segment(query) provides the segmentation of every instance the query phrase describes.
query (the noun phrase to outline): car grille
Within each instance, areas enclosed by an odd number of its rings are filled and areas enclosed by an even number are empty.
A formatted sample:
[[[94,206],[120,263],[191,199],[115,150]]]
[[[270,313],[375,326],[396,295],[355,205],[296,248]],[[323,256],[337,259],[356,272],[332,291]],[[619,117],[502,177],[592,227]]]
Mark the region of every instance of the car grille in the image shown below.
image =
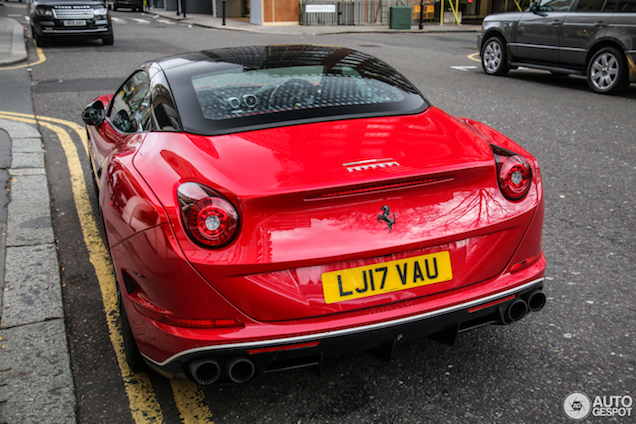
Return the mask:
[[[58,19],[93,19],[93,12],[90,7],[86,6],[86,8],[72,7],[74,8],[61,8],[57,7],[53,9],[54,17]]]

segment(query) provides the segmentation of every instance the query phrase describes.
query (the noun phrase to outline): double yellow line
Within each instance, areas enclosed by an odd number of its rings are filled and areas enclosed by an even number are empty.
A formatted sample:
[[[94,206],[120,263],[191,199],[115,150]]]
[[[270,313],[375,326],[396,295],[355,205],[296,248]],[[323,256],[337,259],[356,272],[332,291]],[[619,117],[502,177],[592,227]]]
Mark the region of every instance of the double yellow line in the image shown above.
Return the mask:
[[[87,138],[85,129],[74,122],[48,117],[0,111],[0,118],[30,124],[36,124],[46,128],[55,133],[65,153],[69,170],[73,196],[76,209],[90,261],[94,268],[100,287],[110,339],[114,349],[123,380],[133,418],[137,424],[163,424],[164,420],[162,411],[154,392],[149,377],[144,373],[136,373],[131,370],[126,361],[123,345],[123,339],[119,322],[119,310],[117,304],[116,284],[114,271],[109,254],[99,233],[99,228],[95,218],[86,187],[86,182],[76,146],[68,132],[75,133],[81,141],[87,155]],[[179,411],[183,424],[213,423],[212,415],[209,409],[204,403],[204,394],[200,387],[190,381],[171,380],[175,403]]]

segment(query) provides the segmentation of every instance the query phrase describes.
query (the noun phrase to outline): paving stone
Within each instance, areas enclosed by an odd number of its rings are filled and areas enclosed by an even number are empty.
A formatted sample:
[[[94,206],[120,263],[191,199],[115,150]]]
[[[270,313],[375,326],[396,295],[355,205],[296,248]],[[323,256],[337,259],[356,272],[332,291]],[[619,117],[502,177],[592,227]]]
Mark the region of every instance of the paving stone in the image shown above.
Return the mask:
[[[7,246],[21,246],[51,243],[55,242],[50,212],[50,204],[47,196],[46,201],[36,201],[32,202],[16,201],[11,201],[8,206],[7,233],[7,238],[6,242]]]
[[[42,152],[43,150],[42,146],[42,142],[40,138],[25,138],[21,139],[17,139],[13,140],[12,145],[12,150],[14,153],[19,152]]]
[[[46,169],[44,168],[19,168],[15,169],[9,169],[9,174],[12,176],[36,175],[46,175]]]
[[[0,423],[13,424],[76,424],[75,411],[76,405],[63,320],[58,319],[14,328],[0,330],[0,383]]]
[[[6,248],[5,276],[1,328],[6,328],[63,317],[62,297],[56,248],[54,244],[32,246],[10,247]]]
[[[14,140],[22,138],[40,138],[41,136],[34,124],[30,125],[25,123],[4,119],[0,119],[0,128],[1,128],[8,133],[10,137]]]
[[[44,168],[44,152],[15,152],[14,150],[11,167],[15,169],[16,168]]]
[[[12,175],[10,183],[10,196],[12,201],[31,202],[40,202],[49,201],[48,180],[46,175],[26,175],[20,176]],[[10,171],[12,172],[14,168]]]

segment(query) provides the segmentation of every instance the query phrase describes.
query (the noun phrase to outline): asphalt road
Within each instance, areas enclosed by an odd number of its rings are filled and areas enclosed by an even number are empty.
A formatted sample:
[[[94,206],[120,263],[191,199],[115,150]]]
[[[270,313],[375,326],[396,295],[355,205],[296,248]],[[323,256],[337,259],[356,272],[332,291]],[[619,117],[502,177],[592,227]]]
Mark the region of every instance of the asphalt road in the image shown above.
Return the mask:
[[[506,134],[536,156],[541,165],[546,199],[544,249],[548,262],[546,285],[548,304],[542,311],[508,327],[489,327],[462,334],[452,348],[426,339],[398,346],[394,362],[386,363],[366,354],[344,356],[328,360],[321,374],[310,370],[265,375],[245,386],[206,387],[193,393],[189,410],[203,411],[219,423],[548,423],[568,421],[562,410],[564,398],[574,390],[597,396],[636,396],[636,261],[635,142],[636,84],[625,95],[609,97],[590,93],[583,78],[556,78],[545,72],[518,70],[505,77],[488,77],[468,55],[476,53],[475,34],[367,34],[304,36],[265,35],[207,29],[159,21],[151,15],[116,11],[115,46],[102,46],[99,42],[65,43],[42,49],[47,61],[32,67],[32,96],[36,114],[81,123],[80,112],[98,94],[112,92],[143,61],[173,53],[224,46],[279,43],[334,44],[357,48],[380,57],[404,73],[433,103],[452,114],[480,120]],[[53,215],[64,288],[65,310],[81,424],[162,422],[152,418],[131,414],[128,392],[115,359],[94,270],[89,262],[71,191],[69,169],[57,135],[41,127],[47,152],[46,159],[51,187]],[[150,372],[151,389],[165,423],[198,422],[179,401],[174,384]],[[586,422],[636,422],[636,409],[629,418],[590,417]],[[85,174],[89,176],[88,163],[78,137],[73,134]],[[94,192],[87,186],[96,209]],[[29,39],[30,55],[36,52]]]

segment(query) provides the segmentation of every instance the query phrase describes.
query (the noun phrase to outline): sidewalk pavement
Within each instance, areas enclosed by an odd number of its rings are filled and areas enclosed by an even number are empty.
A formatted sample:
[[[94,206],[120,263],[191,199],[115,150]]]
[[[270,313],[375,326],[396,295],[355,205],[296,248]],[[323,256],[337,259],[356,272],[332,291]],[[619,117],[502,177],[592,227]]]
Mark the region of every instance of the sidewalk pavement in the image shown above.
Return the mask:
[[[15,19],[0,17],[0,66],[4,66],[14,64],[26,60],[27,56],[26,46],[24,40],[24,30],[21,24],[16,21]]]
[[[0,151],[2,155],[0,178],[4,183],[8,179],[10,189],[4,190],[2,203],[8,203],[5,216],[7,225],[2,225],[2,243],[0,253],[5,260],[4,267],[0,334],[0,422],[9,424],[18,423],[76,423],[75,410],[76,401],[66,336],[59,267],[51,217],[47,176],[45,170],[41,136],[35,126],[0,118]]]

